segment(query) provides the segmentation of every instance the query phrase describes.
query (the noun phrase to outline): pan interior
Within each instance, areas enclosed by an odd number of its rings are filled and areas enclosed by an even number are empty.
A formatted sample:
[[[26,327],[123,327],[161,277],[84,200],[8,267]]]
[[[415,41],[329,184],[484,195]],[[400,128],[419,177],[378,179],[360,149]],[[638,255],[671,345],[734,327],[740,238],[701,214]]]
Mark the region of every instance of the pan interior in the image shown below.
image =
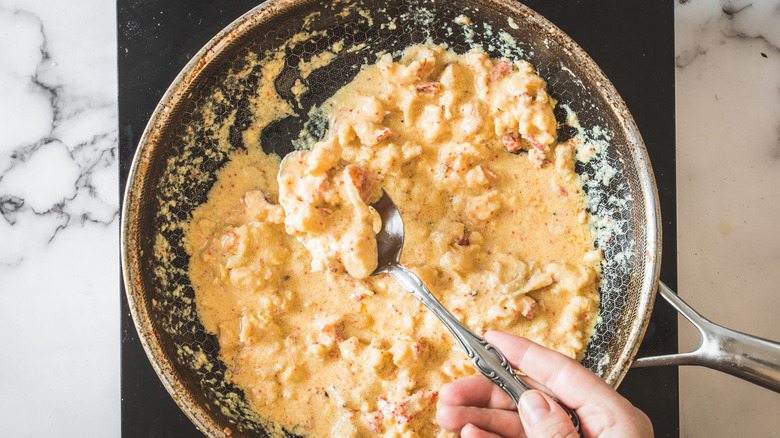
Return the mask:
[[[578,134],[578,129],[565,121],[576,113],[582,134],[596,150],[593,158],[576,166],[584,181],[599,247],[605,258],[601,280],[601,317],[582,363],[616,387],[627,370],[646,326],[657,279],[658,256],[657,197],[642,141],[626,108],[602,73],[574,43],[540,16],[514,2],[460,1],[436,2],[420,1],[352,2],[281,1],[267,3],[246,14],[203,49],[176,80],[150,122],[135,157],[125,200],[123,219],[123,258],[128,295],[136,323],[155,368],[182,408],[209,435],[266,436],[274,426],[265,424],[250,408],[241,391],[227,382],[216,337],[207,333],[198,319],[192,286],[187,276],[188,259],[182,226],[191,218],[192,211],[205,201],[218,171],[235,151],[245,147],[243,133],[263,110],[253,106],[253,96],[263,84],[261,64],[270,57],[281,55],[285,64],[273,84],[279,96],[290,104],[292,114],[266,125],[258,136],[263,149],[282,156],[293,150],[304,126],[313,139],[323,134],[326,124],[313,110],[356,75],[361,65],[375,62],[377,52],[399,53],[409,45],[426,43],[443,44],[460,54],[476,47],[496,58],[527,59],[547,82],[549,93],[558,100],[559,142]],[[300,66],[327,51],[333,60],[302,78]],[[229,128],[228,143],[213,142],[214,134],[223,125]],[[294,90],[297,80],[309,89],[301,95]],[[204,107],[217,115],[214,120],[203,117]]]

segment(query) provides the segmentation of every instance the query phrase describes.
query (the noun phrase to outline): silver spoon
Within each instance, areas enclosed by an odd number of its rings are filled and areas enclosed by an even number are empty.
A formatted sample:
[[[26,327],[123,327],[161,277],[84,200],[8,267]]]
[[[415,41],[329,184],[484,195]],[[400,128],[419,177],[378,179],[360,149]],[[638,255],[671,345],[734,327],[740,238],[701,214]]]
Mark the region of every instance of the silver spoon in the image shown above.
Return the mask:
[[[524,392],[533,388],[519,377],[516,372],[499,350],[471,331],[450,313],[432,294],[415,273],[399,263],[404,241],[404,228],[400,213],[387,192],[383,190],[381,198],[371,205],[378,213],[382,221],[381,229],[377,234],[378,266],[371,275],[386,274],[392,275],[404,289],[417,299],[438,317],[450,331],[479,371],[507,393],[516,405]],[[550,395],[566,412],[580,435],[582,435],[579,418],[574,411],[563,404],[555,397]]]

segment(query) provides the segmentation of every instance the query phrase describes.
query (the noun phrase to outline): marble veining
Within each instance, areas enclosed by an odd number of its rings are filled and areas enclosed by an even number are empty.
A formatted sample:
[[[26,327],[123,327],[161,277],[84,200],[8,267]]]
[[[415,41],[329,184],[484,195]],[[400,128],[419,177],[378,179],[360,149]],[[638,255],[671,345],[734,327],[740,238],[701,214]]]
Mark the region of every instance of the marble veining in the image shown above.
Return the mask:
[[[707,49],[713,45],[724,45],[727,38],[762,41],[766,46],[766,51],[758,53],[767,59],[770,52],[780,56],[780,3],[771,1],[747,1],[695,2],[688,0],[680,0],[675,10],[676,28],[676,56],[675,60],[677,68],[684,68],[699,56],[707,54]]]
[[[61,56],[69,56],[69,51],[53,54],[48,30],[43,18],[35,12],[21,6],[17,8],[0,8],[0,26],[6,35],[14,35],[13,39],[3,38],[4,67],[1,71],[0,94],[3,98],[0,126],[5,138],[0,139],[0,213],[4,220],[0,221],[0,229],[5,245],[0,254],[0,264],[17,265],[27,256],[45,248],[63,228],[87,224],[107,226],[115,222],[118,216],[116,184],[117,161],[116,98],[111,87],[101,94],[84,88],[82,72],[66,70],[59,60]]]
[[[0,421],[7,436],[119,436],[118,166],[117,162],[116,13],[113,1],[0,0],[0,163],[0,343],[5,361],[0,370]],[[780,0],[679,0],[675,5],[675,47],[677,119],[679,294],[698,310],[728,327],[780,340],[780,321],[775,317],[780,301],[776,286],[780,281],[780,234],[775,223],[780,214],[777,196],[780,185]],[[700,367],[681,369],[681,436],[780,436],[780,396]],[[696,343],[681,321],[681,349]]]

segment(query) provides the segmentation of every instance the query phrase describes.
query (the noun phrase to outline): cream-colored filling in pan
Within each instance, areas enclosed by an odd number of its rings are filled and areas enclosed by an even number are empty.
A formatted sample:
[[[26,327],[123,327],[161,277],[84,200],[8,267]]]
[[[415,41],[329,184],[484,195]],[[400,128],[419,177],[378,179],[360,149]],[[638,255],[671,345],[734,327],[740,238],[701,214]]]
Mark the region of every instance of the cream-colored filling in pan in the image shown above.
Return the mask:
[[[476,372],[439,320],[387,276],[369,277],[376,265],[375,221],[369,206],[383,187],[400,208],[407,234],[401,262],[419,275],[440,301],[477,334],[492,329],[521,335],[575,358],[581,357],[597,319],[599,253],[594,248],[579,177],[574,172],[575,141],[556,144],[555,101],[547,94],[544,82],[526,62],[495,61],[479,51],[459,56],[440,47],[411,46],[397,63],[384,54],[376,65],[364,67],[354,80],[324,104],[332,119],[327,137],[308,151],[297,152],[287,160],[278,185],[279,157],[251,148],[239,151],[221,171],[207,202],[196,210],[186,232],[186,244],[191,253],[190,272],[200,316],[207,330],[217,335],[230,380],[243,390],[257,411],[271,422],[305,436],[446,436],[433,419],[440,385]]]

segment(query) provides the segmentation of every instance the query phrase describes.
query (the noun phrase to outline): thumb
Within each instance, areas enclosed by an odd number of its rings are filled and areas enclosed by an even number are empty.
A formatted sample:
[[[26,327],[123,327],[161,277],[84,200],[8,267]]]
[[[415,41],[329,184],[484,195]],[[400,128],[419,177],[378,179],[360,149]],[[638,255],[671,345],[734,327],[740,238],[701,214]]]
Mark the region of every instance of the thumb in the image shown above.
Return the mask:
[[[528,438],[580,438],[574,427],[571,421],[563,409],[547,395],[539,391],[533,390],[524,393],[520,399],[520,414],[524,429]]]

